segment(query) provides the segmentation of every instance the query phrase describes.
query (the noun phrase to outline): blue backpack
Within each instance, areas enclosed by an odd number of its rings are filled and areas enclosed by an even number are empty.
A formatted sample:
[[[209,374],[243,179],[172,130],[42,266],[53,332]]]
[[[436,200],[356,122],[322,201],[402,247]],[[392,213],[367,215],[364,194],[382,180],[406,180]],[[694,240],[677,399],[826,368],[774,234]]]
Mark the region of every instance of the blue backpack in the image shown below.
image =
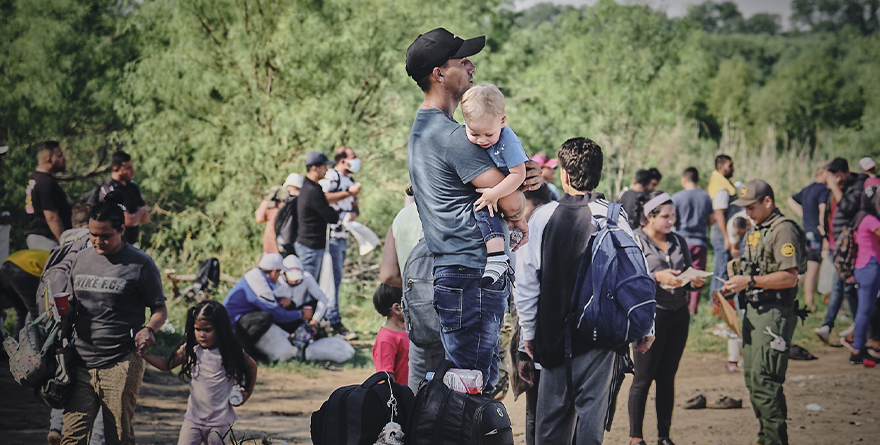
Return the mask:
[[[592,234],[587,247],[589,254],[585,253],[580,265],[571,303],[571,312],[567,321],[568,327],[574,327],[593,348],[618,349],[643,337],[649,333],[654,321],[656,307],[655,292],[656,282],[649,276],[644,255],[635,240],[622,229],[617,223],[621,208],[619,204],[609,203],[607,217],[594,216],[599,229]],[[571,355],[571,329],[566,329],[566,357]]]

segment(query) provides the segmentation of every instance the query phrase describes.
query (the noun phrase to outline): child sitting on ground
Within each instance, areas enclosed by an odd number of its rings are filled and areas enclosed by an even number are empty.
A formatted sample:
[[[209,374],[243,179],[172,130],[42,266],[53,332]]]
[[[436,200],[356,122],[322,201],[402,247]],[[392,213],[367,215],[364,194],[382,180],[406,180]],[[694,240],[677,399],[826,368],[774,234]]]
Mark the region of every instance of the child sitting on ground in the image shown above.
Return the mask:
[[[253,392],[257,374],[257,363],[245,353],[234,336],[228,313],[223,305],[214,300],[204,300],[188,310],[183,344],[166,359],[146,353],[141,354],[144,359],[159,370],[168,371],[182,364],[179,376],[182,381],[190,381],[191,391],[177,445],[192,444],[222,445],[224,436],[238,418],[233,409],[233,403],[238,406],[246,402]],[[233,384],[239,384],[241,389],[233,392]]]
[[[495,187],[477,190],[483,194],[475,204],[475,216],[487,248],[487,264],[480,285],[487,286],[493,284],[506,273],[509,267],[509,259],[505,252],[503,221],[494,214],[498,212],[498,200],[516,191],[523,183],[526,171],[524,163],[529,159],[516,135],[506,124],[504,96],[497,87],[491,84],[482,84],[470,88],[463,96],[461,104],[468,139],[481,148],[486,150],[497,167],[508,176]]]
[[[404,317],[400,306],[402,298],[402,289],[384,284],[378,286],[373,297],[374,306],[378,313],[386,318],[386,323],[379,329],[373,349],[373,360],[377,372],[385,371],[391,373],[395,382],[404,385],[408,385],[408,376],[409,370],[408,366],[409,340],[405,328]]]

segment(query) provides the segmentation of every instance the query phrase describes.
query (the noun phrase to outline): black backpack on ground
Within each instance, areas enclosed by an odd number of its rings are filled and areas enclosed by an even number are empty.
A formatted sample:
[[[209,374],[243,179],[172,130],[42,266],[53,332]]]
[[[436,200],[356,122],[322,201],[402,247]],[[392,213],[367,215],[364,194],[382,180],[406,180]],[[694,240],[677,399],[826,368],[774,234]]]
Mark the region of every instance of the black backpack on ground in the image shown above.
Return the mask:
[[[295,254],[294,244],[297,238],[298,228],[297,196],[291,196],[285,200],[275,219],[274,225],[279,251],[284,256]]]
[[[471,395],[457,392],[447,387],[443,382],[443,376],[454,364],[445,359],[436,371],[432,380],[423,384],[416,397],[406,434],[406,443],[412,445],[510,445],[514,443],[509,415],[502,403],[482,394]]]
[[[201,262],[195,278],[192,284],[184,289],[180,294],[188,301],[201,301],[208,298],[211,294],[212,290],[216,288],[219,284],[220,276],[220,269],[219,260],[213,257]]]
[[[314,412],[311,417],[311,438],[314,445],[371,445],[375,443],[386,424],[393,421],[401,425],[405,433],[414,397],[409,387],[395,383],[392,376],[386,372],[377,372],[362,384],[347,386],[336,389],[318,411]]]

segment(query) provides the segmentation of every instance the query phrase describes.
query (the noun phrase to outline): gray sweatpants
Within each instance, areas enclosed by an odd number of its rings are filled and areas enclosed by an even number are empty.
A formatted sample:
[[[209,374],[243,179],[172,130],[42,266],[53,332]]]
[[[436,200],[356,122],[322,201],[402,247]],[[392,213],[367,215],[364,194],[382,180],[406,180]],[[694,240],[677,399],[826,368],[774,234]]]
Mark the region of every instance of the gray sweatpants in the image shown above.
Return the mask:
[[[566,366],[562,365],[551,369],[544,368],[541,372],[538,394],[536,428],[536,444],[558,445],[571,443],[576,428],[577,444],[602,444],[604,436],[604,422],[606,416],[616,353],[609,350],[593,350],[573,358],[572,369],[573,386],[572,390],[573,404],[566,394]]]

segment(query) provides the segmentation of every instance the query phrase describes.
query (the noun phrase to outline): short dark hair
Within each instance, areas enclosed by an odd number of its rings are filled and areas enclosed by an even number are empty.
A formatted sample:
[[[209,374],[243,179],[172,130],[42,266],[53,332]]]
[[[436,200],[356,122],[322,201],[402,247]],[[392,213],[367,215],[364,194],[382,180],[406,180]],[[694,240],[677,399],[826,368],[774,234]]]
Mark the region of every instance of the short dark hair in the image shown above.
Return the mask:
[[[88,203],[77,203],[72,209],[72,214],[71,218],[73,228],[87,227],[90,213],[91,207]]]
[[[838,157],[833,159],[828,165],[827,170],[832,173],[838,173],[840,172],[849,173],[849,169],[848,162],[846,159]]]
[[[699,175],[698,170],[694,167],[688,167],[682,172],[682,177],[691,182],[695,184],[699,184]]]
[[[740,216],[735,218],[733,224],[735,228],[742,229],[748,229],[749,223],[747,219]]]
[[[546,183],[542,183],[538,189],[533,191],[527,190],[523,192],[524,196],[528,200],[536,207],[551,202],[553,198],[549,187]]]
[[[116,168],[121,167],[123,163],[131,161],[131,156],[123,151],[120,150],[115,152],[111,156],[111,168]]]
[[[638,169],[635,175],[635,183],[640,184],[644,186],[648,185],[652,179],[650,171],[645,169]]]
[[[392,286],[382,283],[375,290],[373,298],[373,303],[375,308],[379,314],[385,317],[389,315],[394,304],[400,304],[402,299],[402,288]]]
[[[334,154],[334,160],[337,162],[348,157],[346,152],[351,148],[344,146],[340,146],[335,149]]]
[[[592,191],[597,187],[601,179],[603,164],[603,155],[601,147],[591,139],[580,137],[569,139],[562,144],[557,155],[559,163],[569,176],[571,187],[579,191]]]
[[[715,168],[718,169],[728,162],[732,162],[732,158],[731,157],[727,155],[722,154],[715,157]]]
[[[431,72],[427,75],[420,79],[416,80],[417,85],[418,85],[422,92],[427,92],[431,89],[431,84],[430,77],[433,72],[433,68]],[[438,66],[440,68],[445,68],[448,66],[449,60],[446,60],[443,64]]]
[[[660,171],[656,168],[649,168],[648,171],[651,180],[656,180],[659,182],[661,181],[663,176],[662,175]]]
[[[96,205],[92,207],[89,213],[89,218],[98,222],[102,222],[109,221],[112,228],[118,231],[122,230],[124,226],[125,217],[122,204],[114,200],[106,200],[97,203]]]
[[[50,140],[51,141],[46,141],[41,144],[37,151],[37,158],[39,162],[41,154],[45,152],[49,152],[49,157],[53,153],[56,148],[60,147],[60,143],[58,141]]]

